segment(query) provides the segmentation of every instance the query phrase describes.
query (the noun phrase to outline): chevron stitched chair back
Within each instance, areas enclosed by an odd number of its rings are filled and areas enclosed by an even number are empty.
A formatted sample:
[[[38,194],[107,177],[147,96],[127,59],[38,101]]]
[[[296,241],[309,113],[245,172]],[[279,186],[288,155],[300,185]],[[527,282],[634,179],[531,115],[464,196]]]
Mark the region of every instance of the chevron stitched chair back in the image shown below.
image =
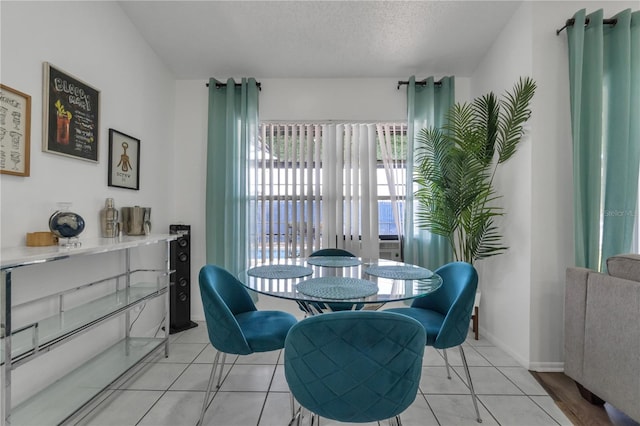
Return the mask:
[[[382,311],[350,311],[328,313],[307,318],[292,327],[285,342],[284,358],[285,376],[294,397],[302,406],[319,416],[337,421],[358,423],[371,422],[397,417],[413,402],[416,396],[420,379],[425,343],[424,329],[420,323],[408,317]]]

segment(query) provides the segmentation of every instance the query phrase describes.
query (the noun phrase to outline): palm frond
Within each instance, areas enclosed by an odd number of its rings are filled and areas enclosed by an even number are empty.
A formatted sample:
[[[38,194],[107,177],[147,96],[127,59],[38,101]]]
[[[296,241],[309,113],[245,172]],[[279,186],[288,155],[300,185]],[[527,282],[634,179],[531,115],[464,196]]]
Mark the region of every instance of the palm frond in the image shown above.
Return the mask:
[[[536,88],[535,82],[528,77],[519,79],[512,92],[507,92],[501,101],[500,128],[498,139],[498,163],[503,163],[513,156],[516,151],[518,143],[521,141],[524,134],[524,125],[529,119],[531,115],[531,111],[529,105],[534,95]]]
[[[495,94],[492,92],[475,99],[473,103],[474,119],[474,126],[482,137],[482,149],[480,152],[481,157],[485,163],[490,163],[493,158],[497,139],[499,131],[499,126],[500,104]]]

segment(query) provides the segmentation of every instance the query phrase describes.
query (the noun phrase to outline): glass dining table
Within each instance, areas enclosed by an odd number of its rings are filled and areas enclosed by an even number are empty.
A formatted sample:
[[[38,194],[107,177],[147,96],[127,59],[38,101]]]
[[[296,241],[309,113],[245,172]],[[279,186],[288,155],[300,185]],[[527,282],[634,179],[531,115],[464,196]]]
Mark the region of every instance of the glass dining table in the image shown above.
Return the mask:
[[[349,306],[355,309],[376,309],[385,303],[408,300],[424,296],[437,290],[442,284],[442,278],[426,268],[389,260],[333,256],[315,256],[307,258],[296,258],[276,260],[259,264],[239,274],[238,278],[245,287],[258,293],[297,302],[301,309],[310,315],[321,313],[336,305]]]

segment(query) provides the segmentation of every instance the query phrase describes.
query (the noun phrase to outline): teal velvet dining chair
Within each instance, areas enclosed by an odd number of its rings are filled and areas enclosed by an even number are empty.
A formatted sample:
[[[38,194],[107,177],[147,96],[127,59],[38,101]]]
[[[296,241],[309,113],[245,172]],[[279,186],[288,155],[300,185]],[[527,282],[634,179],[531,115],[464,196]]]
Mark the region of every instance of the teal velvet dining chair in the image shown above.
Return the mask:
[[[466,377],[468,386],[470,390],[478,422],[482,422],[477,405],[477,398],[473,386],[462,344],[467,337],[478,281],[477,271],[471,264],[464,262],[453,262],[442,266],[435,271],[443,280],[442,286],[433,293],[413,300],[411,307],[394,308],[385,310],[382,312],[392,312],[405,315],[415,319],[422,324],[426,332],[426,345],[443,350],[448,378],[451,379],[446,349],[458,346]]]
[[[216,370],[219,364],[220,370],[217,384],[220,388],[226,354],[246,355],[258,352],[265,352],[282,349],[288,332],[293,325],[297,323],[297,319],[291,314],[281,311],[266,311],[258,310],[247,291],[243,286],[234,276],[224,269],[213,265],[206,265],[200,269],[199,278],[199,283],[209,340],[217,351],[212,367],[198,424],[202,423],[213,384]],[[221,364],[218,358],[223,355]]]
[[[311,425],[316,416],[343,422],[361,423],[392,419],[400,426],[400,414],[413,403],[416,397],[420,380],[426,339],[423,327],[419,322],[409,317],[384,311],[345,311],[313,316],[302,320],[292,327],[285,341],[284,356],[285,377],[292,395],[299,404],[311,412]]]
[[[330,303],[313,303],[313,306],[319,311],[326,311],[328,308],[331,312],[350,310],[360,310],[364,305],[360,303],[356,304],[345,302],[332,302]],[[326,248],[324,249],[320,249],[311,253],[309,257],[333,256],[340,257],[356,257],[354,254],[346,250],[337,248]],[[301,307],[304,312],[306,310]]]

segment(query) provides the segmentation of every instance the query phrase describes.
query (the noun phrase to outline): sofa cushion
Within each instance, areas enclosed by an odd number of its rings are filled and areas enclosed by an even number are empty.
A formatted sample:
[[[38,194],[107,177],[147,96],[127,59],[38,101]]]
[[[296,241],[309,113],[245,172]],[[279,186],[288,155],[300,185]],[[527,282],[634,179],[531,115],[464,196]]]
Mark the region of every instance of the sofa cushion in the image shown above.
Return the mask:
[[[611,276],[634,281],[640,281],[640,254],[622,254],[620,255],[613,256],[607,259],[607,266],[608,274]]]

